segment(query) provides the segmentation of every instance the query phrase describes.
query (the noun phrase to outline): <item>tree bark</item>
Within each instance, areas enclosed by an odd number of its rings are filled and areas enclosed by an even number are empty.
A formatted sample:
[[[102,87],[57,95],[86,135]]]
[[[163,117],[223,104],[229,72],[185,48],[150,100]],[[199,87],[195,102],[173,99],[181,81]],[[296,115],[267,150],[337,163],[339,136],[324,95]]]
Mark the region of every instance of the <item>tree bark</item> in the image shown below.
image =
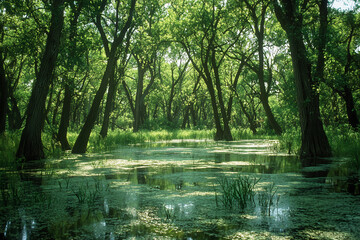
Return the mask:
[[[296,11],[295,1],[286,1],[282,0],[282,7],[275,1],[273,1],[276,15],[284,30],[286,31],[290,46],[297,97],[297,103],[299,111],[301,131],[302,135],[301,138],[302,144],[301,142],[300,158],[306,158],[327,157],[331,156],[331,149],[326,135],[324,131],[319,109],[319,96],[313,88],[315,86],[311,71],[311,64],[306,55],[307,51],[303,41],[302,28],[302,16],[298,13]],[[326,14],[322,11],[327,11],[327,0],[321,0],[320,14]]]
[[[20,143],[16,155],[20,158],[25,158],[26,161],[33,160],[37,160],[45,158],[41,137],[42,127],[45,117],[45,103],[51,81],[52,75],[55,68],[57,58],[60,44],[60,39],[64,22],[64,18],[63,14],[64,10],[64,0],[54,0],[52,6],[52,13],[50,29],[48,35],[45,50],[42,59],[40,69],[34,84],[31,95],[26,114],[27,117],[25,127],[22,132]]]

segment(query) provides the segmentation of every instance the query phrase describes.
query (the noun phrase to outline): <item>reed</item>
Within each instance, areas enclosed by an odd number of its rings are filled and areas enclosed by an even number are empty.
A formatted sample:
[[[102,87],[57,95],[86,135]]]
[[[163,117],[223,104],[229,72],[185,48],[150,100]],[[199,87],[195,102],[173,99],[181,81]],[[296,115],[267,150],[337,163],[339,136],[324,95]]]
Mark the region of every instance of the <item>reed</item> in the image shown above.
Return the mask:
[[[270,216],[271,212],[271,208],[278,205],[280,199],[280,195],[276,195],[277,191],[277,188],[275,187],[275,183],[271,183],[270,185],[265,187],[263,191],[259,193],[258,198],[259,205],[262,213],[267,215]]]
[[[239,175],[235,178],[225,177],[221,177],[218,181],[221,188],[221,194],[218,198],[217,193],[215,196],[217,201],[221,202],[225,208],[231,209],[236,208],[242,211],[246,208],[249,203],[254,203],[255,190],[255,186],[260,180],[260,178]]]

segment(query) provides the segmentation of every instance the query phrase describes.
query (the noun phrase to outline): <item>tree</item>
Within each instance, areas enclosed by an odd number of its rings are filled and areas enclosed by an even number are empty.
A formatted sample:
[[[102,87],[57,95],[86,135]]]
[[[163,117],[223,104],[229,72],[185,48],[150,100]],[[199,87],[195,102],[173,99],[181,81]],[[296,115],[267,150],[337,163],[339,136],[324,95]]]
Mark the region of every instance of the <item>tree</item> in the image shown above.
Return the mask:
[[[114,77],[114,73],[118,57],[118,47],[122,44],[125,37],[131,25],[135,9],[136,0],[132,0],[130,6],[129,13],[127,19],[121,27],[120,24],[119,13],[116,14],[116,21],[114,34],[115,36],[110,48],[109,44],[110,44],[105,33],[102,25],[101,12],[104,11],[107,1],[103,0],[101,4],[99,13],[97,14],[95,23],[102,37],[103,43],[107,57],[107,63],[105,71],[102,78],[101,82],[91,106],[90,111],[82,128],[77,138],[72,151],[74,153],[85,153],[86,151],[87,145],[91,132],[99,113],[100,104],[108,86],[109,79]],[[118,12],[120,8],[116,8],[116,12]],[[120,5],[120,1],[118,0],[118,6]]]
[[[209,3],[204,1],[193,5],[189,12],[189,16],[184,17],[182,11],[175,9],[176,19],[186,19],[175,28],[175,38],[183,47],[188,56],[193,66],[206,84],[211,102],[216,131],[215,140],[233,140],[229,124],[230,121],[227,109],[225,105],[224,81],[222,81],[221,68],[224,64],[224,60],[229,49],[237,42],[240,32],[234,27],[239,23],[234,20],[234,14],[229,10],[233,7],[222,2],[215,2]],[[193,20],[197,18],[201,17],[201,21]]]
[[[122,57],[118,66],[117,71],[114,77],[110,78],[106,104],[105,107],[104,117],[102,127],[100,132],[100,136],[104,138],[107,136],[108,128],[109,127],[110,115],[113,110],[114,101],[116,96],[116,91],[119,83],[122,79],[124,76],[126,67],[129,61],[130,57],[128,57],[128,51],[130,43],[131,31],[132,30],[130,30],[126,38],[125,49],[121,50]]]
[[[4,133],[6,128],[6,122],[7,108],[8,88],[8,82],[5,75],[4,64],[4,60],[2,51],[0,48],[0,135]],[[3,38],[3,33],[2,35],[3,29],[3,25],[2,27],[0,22],[0,38]]]
[[[70,74],[66,74],[64,81],[64,95],[63,104],[60,123],[57,135],[57,139],[59,140],[61,144],[62,150],[70,150],[71,148],[67,138],[67,134],[70,118],[71,104],[71,100],[73,93],[73,80],[70,80]],[[76,43],[77,29],[78,19],[82,10],[84,4],[84,0],[78,1],[78,5],[75,5],[75,2],[70,2],[72,20],[70,21],[69,44],[70,44],[68,57],[66,61],[67,63],[67,71],[72,72],[75,64],[76,54]]]
[[[273,4],[276,16],[282,27],[286,32],[290,47],[297,97],[297,103],[300,117],[301,135],[301,147],[300,154],[301,158],[331,157],[331,149],[323,127],[319,109],[319,96],[317,91],[319,80],[323,78],[324,62],[324,53],[326,41],[327,17],[327,0],[321,0],[319,5],[320,15],[319,37],[317,47],[317,60],[315,74],[312,70],[312,64],[309,59],[308,52],[304,43],[303,28],[304,13],[308,7],[309,1],[304,1],[302,5],[298,0],[280,0],[282,1],[273,0]]]
[[[260,93],[260,99],[266,114],[268,120],[271,126],[277,135],[282,135],[282,130],[280,126],[276,120],[274,115],[269,104],[269,90],[271,86],[270,81],[266,82],[265,77],[264,69],[265,69],[264,59],[265,55],[264,50],[266,16],[268,7],[270,3],[268,0],[264,0],[256,1],[253,3],[248,0],[244,1],[249,11],[249,17],[252,21],[251,25],[257,40],[258,60],[258,64],[251,64],[250,67],[257,74],[259,83]],[[268,89],[266,89],[265,82],[267,83]],[[257,12],[260,12],[258,17]]]
[[[330,31],[333,37],[330,40],[331,47],[328,48],[327,55],[330,60],[328,62],[325,67],[328,75],[324,80],[326,84],[344,100],[348,122],[355,131],[359,130],[359,119],[355,104],[353,92],[359,87],[358,75],[359,63],[356,57],[356,41],[359,34],[360,19],[356,15],[354,12],[340,13],[334,10],[332,24]]]
[[[17,152],[17,157],[26,159],[26,161],[43,159],[45,157],[41,137],[42,127],[45,117],[45,102],[48,92],[56,62],[60,43],[60,39],[64,22],[64,18],[63,14],[64,10],[64,0],[54,0],[51,6],[51,20],[50,27],[47,38],[46,45],[41,62],[41,65],[34,84],[26,113],[26,122],[25,127],[22,132],[21,138]]]

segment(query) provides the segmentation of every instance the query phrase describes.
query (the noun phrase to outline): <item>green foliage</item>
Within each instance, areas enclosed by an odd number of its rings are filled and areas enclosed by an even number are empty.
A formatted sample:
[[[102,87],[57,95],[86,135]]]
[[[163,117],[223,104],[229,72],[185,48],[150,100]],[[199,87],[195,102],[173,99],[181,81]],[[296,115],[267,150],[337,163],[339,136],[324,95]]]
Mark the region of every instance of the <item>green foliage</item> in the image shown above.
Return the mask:
[[[355,131],[347,125],[340,125],[342,126],[334,127],[327,127],[326,132],[330,142],[334,156],[339,156],[350,157],[355,160],[359,159],[360,153],[360,133]]]
[[[20,139],[20,134],[19,130],[14,132],[7,132],[2,135],[0,135],[0,168],[12,168],[16,169],[16,164],[17,164],[15,156],[16,154],[17,147],[19,143]]]

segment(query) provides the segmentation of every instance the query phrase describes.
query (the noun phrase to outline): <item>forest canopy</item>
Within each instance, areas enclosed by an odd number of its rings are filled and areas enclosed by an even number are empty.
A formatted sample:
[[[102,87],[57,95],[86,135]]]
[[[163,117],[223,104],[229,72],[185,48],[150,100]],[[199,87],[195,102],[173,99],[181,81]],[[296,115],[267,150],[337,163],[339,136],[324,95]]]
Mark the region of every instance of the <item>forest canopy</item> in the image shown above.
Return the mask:
[[[248,129],[253,134],[274,135],[281,136],[290,132],[298,132],[301,137],[299,155],[304,158],[313,157],[329,157],[333,154],[327,134],[328,129],[345,129],[355,133],[359,131],[360,81],[360,14],[358,1],[350,1],[350,7],[341,9],[330,0],[114,0],[24,0],[1,0],[0,8],[0,133],[5,134],[18,131],[21,135],[16,154],[19,159],[32,160],[45,158],[43,134],[48,135],[64,149],[77,153],[86,153],[91,132],[95,132],[103,138],[107,137],[109,131],[117,130],[138,132],[143,130],[214,129],[214,140],[234,140],[233,129]],[[76,133],[76,139],[69,142],[68,133]]]

